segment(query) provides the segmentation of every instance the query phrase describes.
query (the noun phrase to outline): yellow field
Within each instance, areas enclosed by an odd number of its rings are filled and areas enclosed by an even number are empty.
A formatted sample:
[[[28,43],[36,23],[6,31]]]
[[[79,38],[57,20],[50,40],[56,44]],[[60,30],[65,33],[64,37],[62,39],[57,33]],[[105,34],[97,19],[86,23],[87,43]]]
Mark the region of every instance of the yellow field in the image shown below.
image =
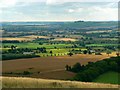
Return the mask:
[[[7,37],[1,38],[0,37],[0,41],[4,40],[8,40],[13,41],[11,40],[24,41],[31,41],[36,39],[37,38],[46,38],[46,39],[51,37],[43,36],[31,35],[28,36],[25,36],[21,37],[17,38],[19,37],[11,38],[13,37],[5,38]]]
[[[54,41],[78,41],[76,39],[68,38],[58,38],[54,39]]]
[[[118,88],[118,85],[107,84],[93,83],[84,82],[70,81],[57,80],[43,79],[30,78],[18,77],[2,77],[2,84],[3,88]]]
[[[30,35],[28,36],[24,36],[24,37],[33,39],[38,38],[51,38],[47,36],[40,36],[34,35]]]
[[[20,38],[0,38],[0,41],[5,40],[15,41],[13,40],[21,41],[31,41],[35,39],[30,38],[26,38],[22,37]]]
[[[40,38],[49,39],[51,37],[47,36],[42,36],[32,35],[28,35],[30,36],[25,36],[17,38],[19,37],[12,38],[10,36],[9,38],[3,37],[5,38],[0,38],[0,41],[5,40],[9,40],[13,41],[11,40],[24,41],[31,41],[37,39],[35,38]],[[78,41],[76,39],[70,38],[55,38],[54,41]]]

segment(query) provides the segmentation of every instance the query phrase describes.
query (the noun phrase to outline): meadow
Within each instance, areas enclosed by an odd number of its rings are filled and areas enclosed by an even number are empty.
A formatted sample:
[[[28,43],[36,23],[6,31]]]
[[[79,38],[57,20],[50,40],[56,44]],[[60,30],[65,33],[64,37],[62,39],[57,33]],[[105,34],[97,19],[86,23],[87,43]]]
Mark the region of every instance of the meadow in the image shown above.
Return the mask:
[[[90,44],[85,46],[93,46],[97,47],[110,46],[118,46],[118,44]]]
[[[41,48],[39,47],[44,47],[48,49],[54,49],[55,47],[60,48],[65,48],[66,46],[70,47],[68,46],[72,46],[72,44],[47,44],[39,45],[39,43],[7,43],[3,44],[3,47],[6,46],[8,46],[8,47],[12,45],[17,46],[19,48],[25,48],[36,49],[37,47]]]
[[[120,80],[119,79],[120,73],[116,72],[111,71],[107,72],[103,74],[96,78],[93,82],[106,83],[116,84],[120,84]]]
[[[44,79],[29,78],[19,77],[2,77],[3,88],[102,88],[100,89],[104,88],[108,88],[106,89],[112,88],[117,89],[118,87],[118,85],[107,84],[93,83],[85,82],[69,81],[58,80]]]

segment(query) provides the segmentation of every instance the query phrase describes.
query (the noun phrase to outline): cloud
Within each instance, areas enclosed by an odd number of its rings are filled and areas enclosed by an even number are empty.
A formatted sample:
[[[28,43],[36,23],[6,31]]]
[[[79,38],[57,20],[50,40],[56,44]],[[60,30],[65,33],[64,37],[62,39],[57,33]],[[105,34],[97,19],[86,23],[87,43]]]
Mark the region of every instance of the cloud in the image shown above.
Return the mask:
[[[70,13],[72,13],[76,12],[77,13],[82,12],[83,8],[79,8],[77,9],[68,9],[69,14]]]
[[[57,3],[56,0],[47,0],[46,3],[48,5],[53,5]]]
[[[117,20],[118,16],[118,8],[114,5],[118,5],[117,4],[111,3],[72,3],[74,2],[68,3],[62,3],[64,2],[59,3],[58,4],[58,0],[46,0],[46,3],[44,0],[44,3],[38,3],[37,0],[28,0],[30,1],[26,0],[25,1],[24,3],[20,3],[20,0],[12,0],[14,1],[8,4],[10,5],[6,6],[2,6],[6,9],[3,9],[3,12],[1,12],[0,13],[2,13],[3,21],[40,21],[38,20],[43,21],[62,21],[79,20],[95,21],[98,20],[102,21],[109,20]],[[9,0],[6,0],[2,2],[4,3],[8,1]],[[59,2],[62,1],[60,0],[59,0]],[[42,0],[40,1],[42,2]],[[64,0],[66,1],[68,0]],[[22,1],[24,0],[21,0]],[[61,5],[58,5],[59,4]],[[116,7],[113,7],[114,6]]]
[[[58,4],[69,2],[119,2],[119,0],[47,0],[46,3],[46,4],[50,5],[54,5],[60,3]]]
[[[68,9],[69,14],[70,13],[74,12],[74,10],[72,9]]]
[[[0,3],[0,8],[13,7],[15,4],[16,6],[17,0],[1,0]]]
[[[88,12],[88,14],[82,18],[84,18],[84,20],[88,20],[99,21],[103,20],[104,21],[117,20],[118,20],[118,8],[112,8],[106,7],[108,8],[95,7],[90,8],[86,9],[86,12]]]
[[[2,15],[0,16],[3,18],[0,18],[0,21],[31,21],[37,19],[29,15],[23,14],[25,13],[9,10],[11,11],[2,11]],[[3,16],[6,15],[6,17]]]
[[[0,8],[7,8],[16,6],[18,3],[22,3],[26,4],[36,2],[46,2],[46,0],[0,0]]]

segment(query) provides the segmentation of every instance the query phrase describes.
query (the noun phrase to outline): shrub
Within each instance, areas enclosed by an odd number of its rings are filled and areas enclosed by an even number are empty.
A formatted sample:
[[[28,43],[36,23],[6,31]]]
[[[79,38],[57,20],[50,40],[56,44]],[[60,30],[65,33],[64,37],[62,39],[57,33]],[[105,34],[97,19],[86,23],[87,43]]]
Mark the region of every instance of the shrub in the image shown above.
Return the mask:
[[[23,75],[29,75],[32,74],[28,71],[25,71],[24,70]]]

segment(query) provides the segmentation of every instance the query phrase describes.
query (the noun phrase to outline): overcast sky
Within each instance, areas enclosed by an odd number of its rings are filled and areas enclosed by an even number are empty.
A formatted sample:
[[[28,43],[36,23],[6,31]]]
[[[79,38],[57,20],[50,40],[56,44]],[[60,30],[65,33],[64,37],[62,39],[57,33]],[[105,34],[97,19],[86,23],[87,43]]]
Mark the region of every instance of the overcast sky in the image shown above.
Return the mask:
[[[107,1],[105,2],[99,2],[99,0],[92,0],[88,2],[88,0],[84,0],[84,2],[81,0],[74,0],[74,2],[71,0],[51,0],[0,0],[0,21],[74,21],[78,20],[93,21],[114,21],[118,20],[118,4],[117,0],[114,0],[114,3],[113,0],[106,0]],[[101,1],[105,1],[105,0],[101,0]]]

